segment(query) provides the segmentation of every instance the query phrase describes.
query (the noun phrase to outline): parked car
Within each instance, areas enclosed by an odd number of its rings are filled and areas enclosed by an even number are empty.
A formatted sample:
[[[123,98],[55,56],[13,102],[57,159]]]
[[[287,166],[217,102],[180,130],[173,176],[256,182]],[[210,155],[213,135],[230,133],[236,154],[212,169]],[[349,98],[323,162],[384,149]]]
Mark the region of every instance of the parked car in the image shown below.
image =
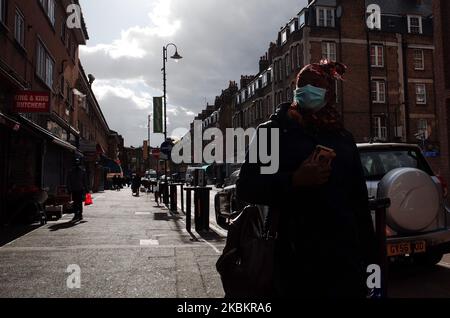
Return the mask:
[[[403,144],[358,144],[361,160],[364,170],[369,199],[380,197],[387,197],[391,199],[391,206],[387,212],[387,224],[386,228],[388,256],[392,259],[403,258],[410,255],[416,263],[427,266],[431,266],[440,262],[444,254],[450,252],[450,211],[445,202],[448,192],[448,187],[444,179],[434,173],[417,145]],[[229,222],[246,204],[237,200],[235,192],[238,173],[237,171],[229,181],[226,187],[216,195],[215,205],[217,224],[226,230]],[[373,210],[373,216],[375,221],[375,214]]]
[[[443,178],[435,174],[423,155],[421,150],[417,145],[399,144],[362,144],[358,146],[365,174],[366,182],[370,198],[387,197],[391,200],[391,206],[387,212],[387,224],[386,228],[388,256],[392,258],[402,258],[410,255],[417,264],[429,266],[439,263],[444,255],[450,251],[450,230],[448,221],[449,211],[445,201],[448,193],[448,186]]]

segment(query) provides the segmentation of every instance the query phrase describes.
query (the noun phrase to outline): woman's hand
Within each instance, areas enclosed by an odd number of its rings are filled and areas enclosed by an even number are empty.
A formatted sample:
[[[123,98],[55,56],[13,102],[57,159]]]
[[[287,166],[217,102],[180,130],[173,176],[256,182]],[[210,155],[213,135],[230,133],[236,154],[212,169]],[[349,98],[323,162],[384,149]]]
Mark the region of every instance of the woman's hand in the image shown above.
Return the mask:
[[[331,167],[322,165],[318,163],[313,161],[313,155],[312,155],[305,161],[304,161],[297,171],[296,170],[293,176],[293,187],[303,187],[318,186],[328,183],[331,173]]]

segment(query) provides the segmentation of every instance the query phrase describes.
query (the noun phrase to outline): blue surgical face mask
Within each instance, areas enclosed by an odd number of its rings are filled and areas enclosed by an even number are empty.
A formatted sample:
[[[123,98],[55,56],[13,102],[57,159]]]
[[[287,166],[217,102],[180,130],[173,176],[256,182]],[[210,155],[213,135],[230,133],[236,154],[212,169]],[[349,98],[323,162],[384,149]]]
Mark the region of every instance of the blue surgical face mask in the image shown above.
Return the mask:
[[[321,88],[310,85],[308,85],[299,88],[294,91],[294,100],[299,106],[300,110],[310,111],[314,113],[318,112],[324,107],[325,107],[327,103],[325,98],[326,96],[326,89]]]

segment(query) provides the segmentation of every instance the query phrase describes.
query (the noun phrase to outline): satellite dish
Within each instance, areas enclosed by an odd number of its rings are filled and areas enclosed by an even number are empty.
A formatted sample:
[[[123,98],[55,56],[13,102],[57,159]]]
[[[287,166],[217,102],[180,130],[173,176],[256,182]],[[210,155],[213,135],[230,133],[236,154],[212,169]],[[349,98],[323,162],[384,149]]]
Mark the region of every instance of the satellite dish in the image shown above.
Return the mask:
[[[341,18],[343,13],[343,9],[341,5],[339,5],[336,10],[336,14],[337,18]]]

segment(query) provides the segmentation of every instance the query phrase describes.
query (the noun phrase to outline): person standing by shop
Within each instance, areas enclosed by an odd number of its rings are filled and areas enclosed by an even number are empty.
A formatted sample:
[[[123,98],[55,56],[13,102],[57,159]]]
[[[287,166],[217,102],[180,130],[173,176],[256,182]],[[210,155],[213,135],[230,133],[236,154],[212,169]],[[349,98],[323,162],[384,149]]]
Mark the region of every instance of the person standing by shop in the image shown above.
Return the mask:
[[[73,170],[72,168],[68,175],[67,184],[69,193],[72,195],[73,206],[75,215],[72,221],[74,222],[83,220],[83,203],[85,200],[86,194],[89,190],[86,171],[82,166],[80,158],[75,159]]]

